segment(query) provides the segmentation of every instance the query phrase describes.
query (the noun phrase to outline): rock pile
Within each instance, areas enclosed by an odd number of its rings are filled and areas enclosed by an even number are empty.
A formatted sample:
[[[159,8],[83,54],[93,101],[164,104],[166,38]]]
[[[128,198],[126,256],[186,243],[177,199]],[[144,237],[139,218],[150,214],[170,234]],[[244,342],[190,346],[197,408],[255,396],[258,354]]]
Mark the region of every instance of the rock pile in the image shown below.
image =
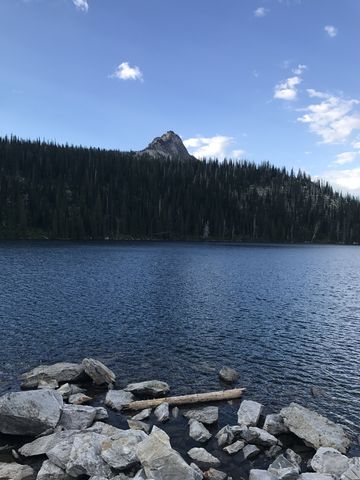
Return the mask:
[[[360,480],[360,458],[350,458],[345,455],[350,447],[350,440],[343,427],[294,402],[277,414],[263,415],[263,405],[250,400],[242,400],[237,413],[237,423],[218,429],[219,409],[215,406],[182,410],[171,409],[168,403],[161,403],[154,411],[150,407],[127,418],[129,429],[121,429],[107,423],[108,411],[104,407],[84,405],[92,400],[81,387],[73,383],[87,378],[97,385],[110,385],[104,402],[107,406],[124,415],[124,408],[140,397],[154,397],[167,394],[171,388],[167,383],[156,380],[130,384],[119,390],[113,387],[117,376],[107,367],[95,359],[86,359],[80,364],[63,363],[35,368],[21,377],[23,388],[37,389],[6,394],[0,398],[0,433],[8,435],[32,437],[13,453],[14,461],[10,463],[0,463],[0,480],[70,480],[74,479],[111,480],[231,480],[226,471],[225,458],[238,457],[249,464],[248,480]],[[172,447],[169,435],[161,427],[148,423],[152,418],[158,423],[170,422],[182,413],[188,424],[188,435],[197,445],[189,450],[184,457]],[[313,449],[313,456],[307,464],[300,455],[283,445],[281,437],[290,433]],[[268,459],[267,469],[252,468],[253,460],[262,455]],[[210,452],[207,443],[214,441],[222,455]],[[234,380],[236,372],[230,372]],[[232,480],[240,480],[240,475]]]

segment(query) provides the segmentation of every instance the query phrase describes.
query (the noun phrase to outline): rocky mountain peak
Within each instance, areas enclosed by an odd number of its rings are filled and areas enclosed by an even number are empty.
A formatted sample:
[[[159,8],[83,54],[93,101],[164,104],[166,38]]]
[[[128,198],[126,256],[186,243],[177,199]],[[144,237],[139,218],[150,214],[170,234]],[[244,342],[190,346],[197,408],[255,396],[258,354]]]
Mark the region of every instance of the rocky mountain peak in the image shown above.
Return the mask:
[[[176,133],[172,131],[168,131],[160,137],[156,137],[148,146],[147,148],[139,152],[140,155],[147,154],[154,158],[162,158],[179,159],[183,161],[194,160],[196,158],[189,154],[181,138]]]

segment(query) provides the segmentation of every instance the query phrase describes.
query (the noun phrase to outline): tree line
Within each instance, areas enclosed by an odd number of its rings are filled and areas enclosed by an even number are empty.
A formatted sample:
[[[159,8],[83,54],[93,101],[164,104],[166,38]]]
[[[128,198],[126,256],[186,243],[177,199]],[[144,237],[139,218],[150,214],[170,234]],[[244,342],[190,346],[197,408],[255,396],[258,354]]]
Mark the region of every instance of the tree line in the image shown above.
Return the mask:
[[[21,140],[15,137],[0,138],[0,239],[42,238],[83,240],[122,239],[217,240],[249,242],[328,242],[352,244],[360,242],[360,202],[352,196],[338,194],[326,183],[313,180],[303,172],[289,172],[266,163],[259,165],[246,161],[190,161],[154,159],[146,156],[137,156],[135,152],[125,152],[60,145],[49,142]]]

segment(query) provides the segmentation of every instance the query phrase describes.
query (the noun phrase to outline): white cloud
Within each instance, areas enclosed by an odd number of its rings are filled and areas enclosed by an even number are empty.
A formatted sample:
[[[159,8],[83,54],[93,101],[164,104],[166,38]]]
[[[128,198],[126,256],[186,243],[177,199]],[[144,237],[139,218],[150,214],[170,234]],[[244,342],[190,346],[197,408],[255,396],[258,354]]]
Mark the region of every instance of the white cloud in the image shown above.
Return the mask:
[[[360,195],[360,167],[355,168],[343,170],[333,170],[325,172],[322,176],[319,176],[329,182],[336,189],[347,192],[354,195]]]
[[[302,81],[301,77],[297,75],[287,79],[283,82],[276,85],[274,91],[274,98],[288,101],[292,101],[296,100],[297,96],[297,87]]]
[[[360,103],[359,100],[353,99],[347,100],[340,96],[336,96],[310,89],[307,92],[310,98],[317,98],[321,100],[317,103],[312,104],[301,110],[305,112],[297,121],[308,124],[311,132],[316,134],[321,137],[323,143],[342,143],[349,139],[350,135],[355,131],[360,129],[360,112],[354,112],[354,108]]]
[[[360,151],[360,141],[355,141],[352,143],[352,147],[355,149],[359,149]]]
[[[89,9],[88,0],[73,0],[73,2],[77,9],[78,9],[86,13],[88,10]]]
[[[130,66],[128,62],[122,62],[117,68],[115,72],[111,76],[112,78],[116,78],[122,80],[138,80],[143,81],[143,74],[139,68],[140,67],[134,66]]]
[[[324,28],[325,32],[331,37],[333,38],[337,36],[338,32],[338,30],[335,26],[331,25],[326,25]]]
[[[332,163],[336,164],[341,165],[352,163],[359,154],[359,152],[349,151],[348,152],[344,152],[337,155],[336,160]]]
[[[233,137],[218,135],[211,137],[195,137],[184,140],[184,144],[191,154],[198,158],[214,158],[223,159],[226,157],[232,157],[236,158],[243,157],[245,153],[243,150],[234,150],[231,152],[229,152],[229,148],[234,142]]]
[[[300,75],[307,69],[307,65],[301,64],[298,65],[298,66],[293,69],[293,73],[296,75]]]
[[[260,17],[265,17],[269,12],[269,10],[264,7],[258,7],[254,12],[255,17],[262,18]]]

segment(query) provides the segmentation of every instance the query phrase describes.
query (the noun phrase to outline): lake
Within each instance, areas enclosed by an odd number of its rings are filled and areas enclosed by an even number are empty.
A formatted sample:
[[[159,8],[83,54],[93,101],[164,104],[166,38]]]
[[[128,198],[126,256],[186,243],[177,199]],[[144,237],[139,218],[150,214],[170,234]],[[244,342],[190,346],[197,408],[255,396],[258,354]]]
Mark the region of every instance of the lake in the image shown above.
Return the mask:
[[[222,365],[232,366],[241,373],[240,385],[247,388],[249,398],[262,402],[268,411],[275,411],[292,401],[297,401],[351,427],[356,433],[360,408],[360,248],[355,246],[302,246],[199,244],[187,243],[75,243],[9,242],[0,244],[0,391],[19,388],[16,379],[20,373],[40,364],[61,361],[78,361],[87,356],[99,358],[116,372],[121,386],[129,382],[155,378],[169,382],[175,394],[221,389],[216,373]],[[310,386],[321,387],[325,394],[316,398],[311,397]]]

